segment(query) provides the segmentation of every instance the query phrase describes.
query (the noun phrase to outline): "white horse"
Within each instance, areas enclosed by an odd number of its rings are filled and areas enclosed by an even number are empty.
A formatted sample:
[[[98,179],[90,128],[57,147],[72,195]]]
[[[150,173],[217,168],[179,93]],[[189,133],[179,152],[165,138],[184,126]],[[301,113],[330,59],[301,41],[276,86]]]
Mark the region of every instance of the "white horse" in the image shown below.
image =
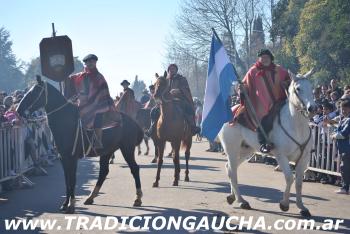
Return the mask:
[[[290,74],[292,81],[288,89],[288,101],[282,107],[279,113],[274,120],[273,127],[268,137],[275,147],[270,154],[276,157],[278,163],[284,174],[286,182],[285,193],[284,191],[283,198],[280,202],[280,209],[283,211],[288,211],[289,207],[290,188],[294,180],[292,170],[290,169],[289,162],[296,162],[295,171],[296,203],[302,216],[307,217],[311,216],[310,212],[304,205],[302,201],[302,186],[304,171],[306,170],[310,157],[310,152],[312,144],[311,130],[309,127],[309,118],[316,110],[316,104],[313,99],[311,82],[306,78],[311,75],[312,71],[306,74],[297,76]],[[237,174],[237,169],[241,163],[255,152],[259,152],[260,145],[258,141],[257,133],[237,123],[233,127],[226,123],[220,131],[219,136],[228,159],[226,167],[231,186],[231,193],[227,198],[228,203],[231,204],[235,201],[244,209],[250,209],[250,205],[242,196],[238,187]]]

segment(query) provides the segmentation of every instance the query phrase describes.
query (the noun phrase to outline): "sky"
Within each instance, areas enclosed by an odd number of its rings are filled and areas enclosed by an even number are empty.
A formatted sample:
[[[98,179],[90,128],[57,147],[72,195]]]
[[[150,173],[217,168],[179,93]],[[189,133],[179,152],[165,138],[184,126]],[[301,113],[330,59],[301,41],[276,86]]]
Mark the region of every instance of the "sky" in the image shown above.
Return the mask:
[[[17,58],[28,63],[30,60],[39,56],[39,43],[43,38],[52,36],[51,23],[55,23],[56,35],[67,35],[72,40],[73,54],[81,59],[87,54],[92,53],[97,55],[99,59],[97,64],[99,71],[106,77],[112,97],[123,91],[120,82],[125,79],[133,81],[136,75],[145,82],[147,86],[153,81],[155,72],[161,72],[165,69],[166,39],[174,26],[176,16],[179,12],[179,0],[73,0],[55,0],[37,0],[33,1],[17,0],[0,0],[1,9],[0,20],[0,25],[10,32],[10,38],[13,42],[12,49]]]

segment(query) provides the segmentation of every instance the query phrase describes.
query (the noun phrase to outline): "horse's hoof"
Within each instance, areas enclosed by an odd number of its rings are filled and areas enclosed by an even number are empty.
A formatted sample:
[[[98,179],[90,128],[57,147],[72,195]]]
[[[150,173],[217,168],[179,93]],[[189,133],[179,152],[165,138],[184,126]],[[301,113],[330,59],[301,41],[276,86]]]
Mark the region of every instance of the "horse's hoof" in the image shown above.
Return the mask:
[[[159,186],[158,182],[154,182],[153,185],[154,189],[156,187],[160,187]]]
[[[156,163],[157,162],[157,158],[155,158],[150,162],[152,163]]]
[[[174,181],[173,184],[173,186],[178,186],[178,181]]]
[[[289,205],[283,205],[281,202],[280,205],[280,209],[285,212],[289,210]]]
[[[188,182],[190,181],[188,176],[185,176],[185,180],[183,181]]]
[[[302,216],[302,217],[306,218],[310,218],[311,216],[311,212],[310,214],[309,210],[305,209],[307,210],[301,210],[300,213]]]
[[[73,206],[68,206],[65,212],[67,214],[74,214],[75,212],[75,207]]]
[[[250,204],[247,202],[242,202],[240,206],[240,208],[248,210],[252,209],[251,208]]]
[[[94,200],[89,198],[85,200],[84,205],[92,205],[94,202]]]
[[[58,209],[61,211],[66,211],[68,206],[66,205],[60,205],[62,206]]]
[[[139,207],[143,204],[142,203],[141,199],[136,199],[134,202],[133,206],[135,207]]]
[[[227,196],[227,203],[230,205],[232,205],[235,200],[235,199],[234,195],[231,195]]]

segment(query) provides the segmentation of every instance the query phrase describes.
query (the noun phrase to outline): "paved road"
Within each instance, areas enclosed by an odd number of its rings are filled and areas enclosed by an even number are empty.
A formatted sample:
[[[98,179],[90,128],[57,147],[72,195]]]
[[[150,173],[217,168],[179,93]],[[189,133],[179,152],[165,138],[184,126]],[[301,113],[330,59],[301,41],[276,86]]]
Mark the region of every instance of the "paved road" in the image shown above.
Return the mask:
[[[119,152],[117,154],[116,163],[110,166],[110,172],[94,205],[88,206],[83,205],[84,198],[89,192],[96,180],[98,172],[98,159],[82,159],[79,164],[76,212],[79,216],[68,216],[57,211],[63,199],[64,192],[63,173],[60,163],[56,162],[54,166],[48,169],[49,176],[30,177],[36,184],[34,188],[11,191],[0,195],[0,233],[4,233],[4,219],[15,218],[31,218],[55,220],[62,230],[41,230],[27,231],[23,233],[88,233],[89,231],[81,229],[68,231],[63,229],[67,226],[67,217],[89,217],[89,225],[100,216],[104,222],[107,216],[116,217],[121,221],[121,216],[147,216],[184,217],[193,216],[200,220],[207,215],[211,220],[229,216],[244,217],[247,221],[251,215],[256,222],[261,215],[267,225],[273,225],[276,219],[299,221],[299,213],[293,201],[288,212],[281,212],[278,203],[281,198],[284,187],[283,173],[273,171],[273,167],[262,164],[244,163],[239,171],[241,189],[242,193],[252,206],[253,210],[243,210],[234,205],[227,205],[226,197],[230,190],[224,166],[226,161],[225,156],[217,153],[209,153],[205,152],[208,142],[194,143],[192,153],[190,165],[190,182],[183,182],[184,170],[181,171],[181,180],[178,187],[172,187],[173,175],[173,166],[171,158],[165,158],[159,188],[152,188],[156,170],[156,164],[150,164],[151,156],[138,156],[137,161],[141,167],[141,177],[144,195],[142,207],[138,208],[131,207],[135,196],[134,182],[127,166]],[[334,194],[335,186],[312,183],[304,183],[304,202],[311,212],[317,224],[321,224],[325,219],[343,219],[344,223],[340,225],[339,233],[350,233],[350,196]],[[267,230],[260,230],[253,231],[244,229],[246,233],[284,233],[287,231]],[[94,229],[93,233],[117,233],[118,229],[99,231]],[[312,233],[328,233],[328,231],[312,231]],[[173,229],[162,233],[176,233]],[[295,200],[293,187],[291,201]],[[187,232],[182,226],[179,233]],[[232,224],[239,224],[238,220],[233,220]],[[183,156],[181,162],[183,169],[184,163]],[[24,231],[17,231],[12,233],[21,233]],[[128,230],[118,232],[132,232]],[[301,232],[295,230],[290,233]],[[130,220],[125,222],[130,225]],[[150,232],[156,232],[152,228]]]

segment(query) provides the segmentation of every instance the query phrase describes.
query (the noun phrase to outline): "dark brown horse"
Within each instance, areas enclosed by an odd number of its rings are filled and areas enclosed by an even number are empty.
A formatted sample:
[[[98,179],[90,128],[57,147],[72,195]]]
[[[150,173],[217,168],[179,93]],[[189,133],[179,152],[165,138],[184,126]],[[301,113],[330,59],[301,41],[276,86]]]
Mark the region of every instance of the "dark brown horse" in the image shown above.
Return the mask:
[[[192,135],[189,127],[185,120],[184,115],[178,105],[179,100],[174,99],[171,95],[166,77],[167,77],[166,71],[163,76],[158,77],[155,86],[155,98],[160,101],[160,111],[161,113],[157,123],[157,128],[155,132],[156,140],[156,144],[159,154],[156,181],[154,182],[153,187],[159,187],[160,174],[163,161],[164,150],[166,141],[170,142],[173,150],[173,160],[175,168],[173,186],[178,186],[178,183],[180,175],[180,162],[179,153],[181,142],[185,150],[186,167],[185,176],[185,181],[189,181],[189,174],[188,163],[190,156],[190,149],[192,145]]]
[[[61,161],[63,166],[66,186],[66,198],[60,209],[68,213],[74,213],[75,209],[75,193],[76,177],[77,161],[84,153],[84,149],[88,148],[89,137],[93,133],[90,131],[80,131],[80,120],[78,108],[67,100],[58,90],[48,83],[42,81],[39,76],[36,83],[28,92],[24,97],[18,106],[17,111],[21,116],[25,116],[28,111],[30,113],[44,106],[48,117],[48,123],[54,138],[57,149],[61,156]],[[136,192],[136,199],[133,206],[140,206],[142,202],[141,200],[142,194],[139,172],[139,167],[135,161],[134,152],[136,146],[142,141],[143,131],[134,120],[122,113],[122,122],[117,126],[103,130],[102,142],[105,147],[96,153],[100,156],[100,169],[98,179],[94,189],[86,200],[84,204],[92,204],[94,199],[97,195],[109,171],[109,160],[111,156],[116,150],[120,149],[124,158],[128,165],[135,180]]]

